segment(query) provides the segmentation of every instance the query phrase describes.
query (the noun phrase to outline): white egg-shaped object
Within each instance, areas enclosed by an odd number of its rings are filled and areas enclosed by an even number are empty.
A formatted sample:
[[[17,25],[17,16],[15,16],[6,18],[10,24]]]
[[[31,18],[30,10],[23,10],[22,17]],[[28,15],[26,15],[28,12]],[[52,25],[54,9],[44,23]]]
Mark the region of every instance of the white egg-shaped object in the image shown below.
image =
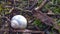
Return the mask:
[[[27,20],[24,16],[20,15],[16,15],[12,17],[11,22],[11,27],[16,28],[14,29],[18,28],[23,29],[27,27]]]

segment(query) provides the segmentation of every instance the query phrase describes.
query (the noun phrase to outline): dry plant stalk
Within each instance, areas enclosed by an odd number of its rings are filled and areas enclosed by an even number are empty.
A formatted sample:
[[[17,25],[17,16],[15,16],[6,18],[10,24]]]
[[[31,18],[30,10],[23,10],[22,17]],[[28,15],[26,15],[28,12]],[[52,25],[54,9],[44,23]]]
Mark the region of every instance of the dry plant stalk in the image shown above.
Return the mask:
[[[60,28],[59,24],[58,26],[57,23],[53,20],[54,19],[50,17],[40,11],[41,8],[45,5],[48,0],[44,0],[39,7],[38,7],[33,11],[32,11],[34,15],[34,17],[35,17],[40,20],[47,25],[52,26],[54,26],[55,29],[59,30]]]

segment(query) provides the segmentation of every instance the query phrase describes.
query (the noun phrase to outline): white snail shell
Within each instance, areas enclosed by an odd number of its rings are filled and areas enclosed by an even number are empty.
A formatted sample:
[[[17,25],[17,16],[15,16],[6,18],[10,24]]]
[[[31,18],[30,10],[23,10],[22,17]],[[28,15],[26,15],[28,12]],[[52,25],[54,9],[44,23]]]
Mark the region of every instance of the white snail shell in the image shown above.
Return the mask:
[[[16,28],[18,28],[23,29],[27,27],[27,20],[24,16],[20,15],[16,15],[12,17],[11,22],[11,27]]]

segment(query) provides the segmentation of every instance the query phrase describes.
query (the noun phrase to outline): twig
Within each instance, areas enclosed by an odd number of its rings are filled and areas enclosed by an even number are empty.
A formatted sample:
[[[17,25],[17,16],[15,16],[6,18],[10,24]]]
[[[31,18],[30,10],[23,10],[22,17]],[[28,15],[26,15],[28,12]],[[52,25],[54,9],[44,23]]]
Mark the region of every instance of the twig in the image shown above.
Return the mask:
[[[42,4],[36,9],[33,11],[32,11],[34,15],[33,16],[40,20],[47,25],[52,26],[54,26],[55,29],[59,30],[60,28],[59,24],[58,26],[57,24],[54,20],[45,14],[40,11],[39,10],[44,6],[47,1],[48,0],[44,0]]]
[[[27,8],[29,10],[31,10],[37,5],[38,1],[39,0],[34,0],[34,1],[33,5]],[[33,0],[29,0],[31,1]]]
[[[34,10],[39,10],[43,8],[46,3],[48,2],[48,0],[44,0],[40,5],[41,6],[39,6]]]
[[[43,31],[39,31],[27,30],[11,30],[12,33],[13,32],[17,32],[28,33],[39,33],[44,34],[44,32]],[[3,29],[5,30],[0,30],[1,31],[11,31],[9,30],[7,30]]]
[[[52,17],[55,16],[54,18],[60,18],[60,14],[50,14],[44,13],[47,15]]]
[[[13,8],[9,10],[9,14],[10,12],[11,14],[12,10],[17,9],[15,10],[20,10],[24,12],[33,12],[29,10],[25,10],[21,8],[17,7],[13,7]],[[7,7],[11,8],[11,6],[4,6]]]
[[[10,9],[9,13],[11,13],[12,12],[14,8]]]

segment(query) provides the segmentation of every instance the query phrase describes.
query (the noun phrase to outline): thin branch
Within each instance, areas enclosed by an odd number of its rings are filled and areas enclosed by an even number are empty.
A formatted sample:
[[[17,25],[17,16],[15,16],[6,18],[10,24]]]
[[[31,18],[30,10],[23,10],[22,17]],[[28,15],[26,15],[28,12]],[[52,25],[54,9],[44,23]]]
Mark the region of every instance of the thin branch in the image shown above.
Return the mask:
[[[29,10],[31,10],[37,5],[38,1],[39,0],[34,0],[34,1],[33,5],[27,8]],[[29,0],[31,1],[33,0]]]
[[[39,33],[44,34],[44,32],[43,31],[39,31],[27,30],[11,30],[12,33],[13,32],[17,32],[28,33]],[[7,30],[3,29],[5,30],[0,30],[1,31],[11,31],[9,30]]]
[[[49,0],[45,0],[39,5],[41,6],[39,6],[34,10],[39,10],[43,8],[48,1]]]
[[[55,29],[59,30],[60,28],[59,24],[58,26],[57,23],[53,20],[54,19],[50,17],[40,11],[41,8],[46,4],[47,0],[44,0],[40,6],[36,9],[33,11],[32,11],[34,15],[33,16],[40,20],[47,25],[52,26],[54,26]]]

